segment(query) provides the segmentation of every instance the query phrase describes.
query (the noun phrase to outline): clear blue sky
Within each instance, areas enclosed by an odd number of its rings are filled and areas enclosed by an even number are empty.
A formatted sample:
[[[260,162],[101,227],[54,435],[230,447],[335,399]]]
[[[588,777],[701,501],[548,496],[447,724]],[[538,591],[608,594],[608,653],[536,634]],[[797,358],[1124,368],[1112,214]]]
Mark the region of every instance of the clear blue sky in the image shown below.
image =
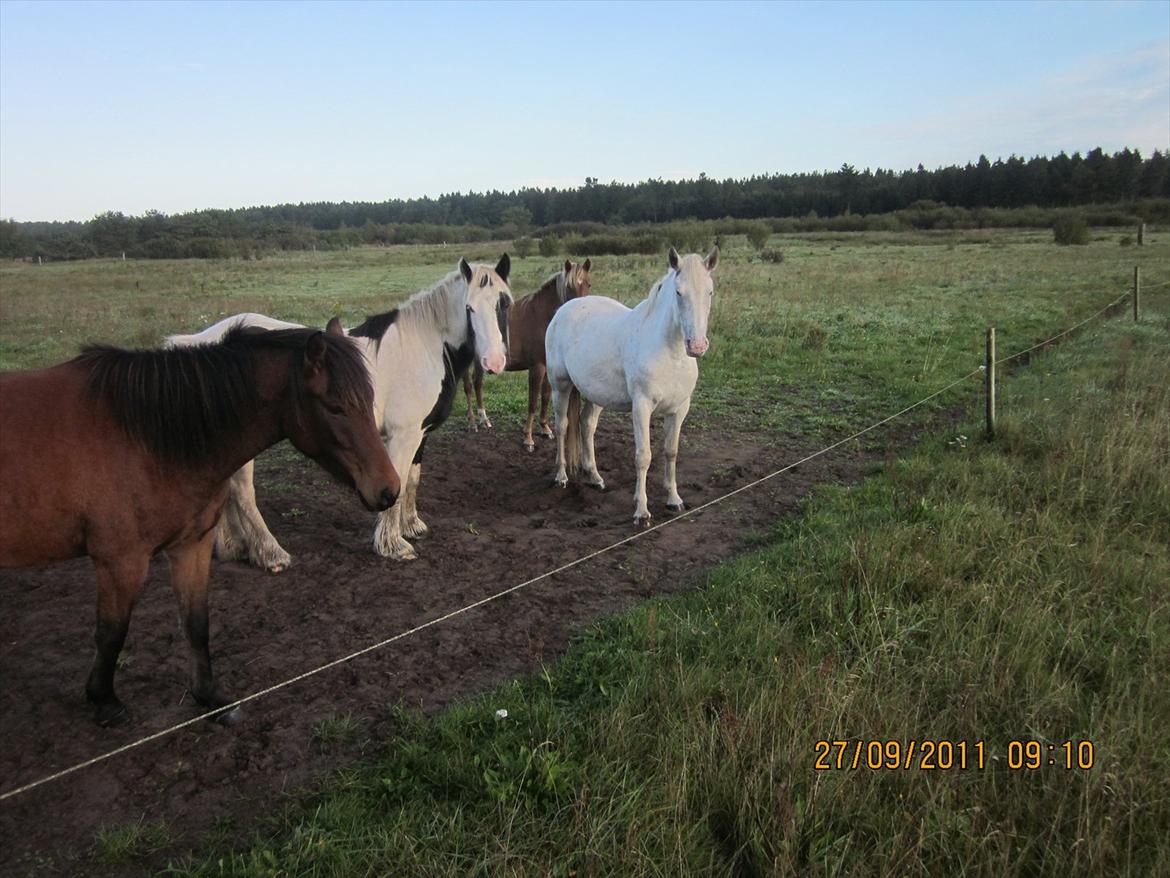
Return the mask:
[[[238,3],[31,3],[0,0],[0,216],[23,220],[86,219],[107,209],[133,213],[323,200],[375,200],[459,191],[580,184],[587,175],[607,181],[801,171],[840,167],[934,167],[978,158],[1132,146],[1145,152],[1170,147],[1170,3],[664,3],[514,4]]]

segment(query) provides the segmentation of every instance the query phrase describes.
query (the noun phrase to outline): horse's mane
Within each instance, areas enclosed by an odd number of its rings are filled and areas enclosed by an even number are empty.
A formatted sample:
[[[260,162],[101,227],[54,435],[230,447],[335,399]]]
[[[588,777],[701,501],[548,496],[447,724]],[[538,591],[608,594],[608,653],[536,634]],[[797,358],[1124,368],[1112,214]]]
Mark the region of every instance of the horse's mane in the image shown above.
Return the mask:
[[[459,285],[464,282],[460,270],[454,270],[430,287],[415,293],[400,306],[387,312],[371,316],[349,331],[349,335],[371,338],[379,345],[383,336],[392,324],[402,322],[424,332],[431,330],[438,336],[442,335],[451,311],[451,300],[460,294]]]
[[[294,400],[301,398],[304,352],[309,337],[319,330],[309,329],[267,330],[235,326],[216,344],[148,350],[127,350],[101,345],[88,346],[73,362],[88,371],[87,392],[105,403],[126,433],[139,440],[161,457],[187,466],[205,463],[227,439],[237,436],[257,406],[255,355],[262,350],[288,351],[290,359],[290,381]],[[324,332],[331,382],[338,396],[368,408],[372,406],[373,394],[368,371],[356,346],[343,338]]]

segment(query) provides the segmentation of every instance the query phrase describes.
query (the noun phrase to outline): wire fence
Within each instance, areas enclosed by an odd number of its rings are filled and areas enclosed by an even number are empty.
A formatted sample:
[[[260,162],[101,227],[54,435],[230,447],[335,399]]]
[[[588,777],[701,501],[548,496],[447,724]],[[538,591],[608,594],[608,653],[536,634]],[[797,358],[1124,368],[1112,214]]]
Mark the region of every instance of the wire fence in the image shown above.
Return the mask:
[[[445,622],[581,565],[746,492],[854,441],[928,403],[974,377],[985,373],[987,366],[981,365],[911,404],[845,437],[777,470],[661,522],[557,567],[362,648],[240,698],[227,705],[201,713],[113,749],[0,794],[0,803],[175,733],[185,728],[228,712]],[[1022,357],[1036,350],[1053,344],[1103,315],[1135,293],[1132,289],[1126,292],[1078,323],[1028,348],[993,361],[996,366]],[[1168,286],[1169,282],[1155,286]]]

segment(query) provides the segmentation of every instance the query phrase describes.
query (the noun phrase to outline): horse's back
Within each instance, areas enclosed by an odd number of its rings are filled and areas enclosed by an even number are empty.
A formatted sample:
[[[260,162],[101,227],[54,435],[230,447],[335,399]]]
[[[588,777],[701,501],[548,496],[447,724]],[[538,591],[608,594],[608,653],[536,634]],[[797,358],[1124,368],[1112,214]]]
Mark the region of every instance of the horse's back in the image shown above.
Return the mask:
[[[550,323],[546,336],[546,354],[551,382],[563,389],[570,384],[576,387],[584,398],[602,407],[626,410],[631,406],[623,363],[623,353],[631,309],[613,299],[600,296],[589,296],[569,301],[559,308]]]
[[[230,330],[238,326],[256,327],[269,330],[302,328],[300,324],[284,321],[254,312],[246,312],[225,318],[197,333],[171,335],[164,340],[167,347],[182,347],[216,343]]]

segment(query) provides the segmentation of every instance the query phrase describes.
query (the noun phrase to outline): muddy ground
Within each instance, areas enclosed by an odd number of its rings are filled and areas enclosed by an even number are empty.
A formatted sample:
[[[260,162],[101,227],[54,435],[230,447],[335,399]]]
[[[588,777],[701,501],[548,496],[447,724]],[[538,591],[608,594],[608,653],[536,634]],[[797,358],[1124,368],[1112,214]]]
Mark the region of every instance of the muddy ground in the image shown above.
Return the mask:
[[[645,598],[701,583],[704,570],[737,552],[795,506],[814,485],[859,479],[917,436],[926,424],[876,433],[734,498],[599,558],[248,705],[244,723],[231,729],[203,722],[0,804],[0,874],[101,874],[107,870],[92,858],[95,830],[141,819],[166,821],[173,842],[162,857],[182,854],[225,817],[246,828],[254,817],[357,753],[316,747],[311,731],[325,717],[348,711],[363,719],[370,740],[389,733],[384,706],[400,702],[434,712],[455,699],[532,670],[564,650],[575,629]],[[294,568],[275,576],[237,563],[217,563],[213,570],[211,651],[223,690],[238,698],[560,565],[632,533],[633,452],[627,416],[603,415],[597,438],[598,459],[608,490],[550,487],[554,450],[546,439],[532,455],[519,449],[519,430],[511,423],[472,435],[450,427],[433,441],[425,464],[419,506],[434,535],[419,545],[421,559],[403,564],[381,559],[371,549],[373,516],[312,466],[285,453],[261,459],[257,480],[261,508],[273,531],[295,558]],[[0,732],[0,791],[7,790],[195,715],[185,689],[188,661],[163,563],[157,561],[133,619],[117,687],[133,718],[120,729],[99,729],[90,720],[82,689],[91,662],[95,584],[88,559],[44,570],[0,572]],[[814,451],[819,443],[733,432],[694,420],[684,431],[679,467],[680,494],[695,506]],[[650,498],[655,523],[667,517],[656,456]]]

